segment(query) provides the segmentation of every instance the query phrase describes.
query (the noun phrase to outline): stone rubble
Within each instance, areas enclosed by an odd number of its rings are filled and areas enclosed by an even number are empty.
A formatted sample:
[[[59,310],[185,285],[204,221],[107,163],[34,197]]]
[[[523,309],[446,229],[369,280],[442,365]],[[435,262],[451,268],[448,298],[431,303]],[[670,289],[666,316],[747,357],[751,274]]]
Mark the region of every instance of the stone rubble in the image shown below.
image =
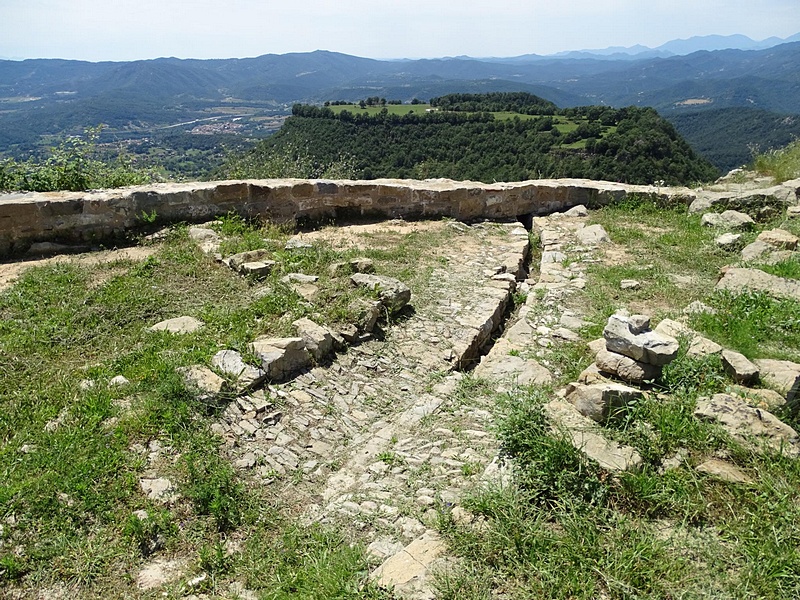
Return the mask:
[[[585,226],[586,208],[576,207],[566,212],[532,219],[542,249],[538,276],[527,280],[528,232],[518,223],[452,224],[465,243],[443,249],[446,268],[434,269],[430,279],[438,283],[419,297],[415,289],[414,309],[382,332],[382,340],[369,337],[382,313],[400,311],[411,298],[411,289],[396,280],[371,274],[375,267],[363,258],[333,266],[330,274],[374,289],[381,300],[361,301],[358,322],[334,332],[306,318],[294,322],[297,338],[256,338],[248,350],[260,360],[260,366],[248,365],[236,350],[221,350],[211,363],[225,377],[215,393],[213,384],[200,393],[219,396],[232,384],[236,395],[211,428],[225,440],[224,451],[241,475],[269,485],[293,487],[304,523],[344,523],[357,530],[380,565],[369,577],[404,598],[434,598],[429,573],[446,560],[446,548],[433,530],[441,510],[464,513],[458,503],[463,490],[478,481],[506,482],[513,473],[498,455],[488,400],[464,398],[462,370],[475,366],[474,377],[489,380],[498,391],[550,384],[559,365],[547,363],[548,349],[581,342],[580,330],[589,324],[569,297],[585,287],[587,266],[593,263],[609,235],[599,226]],[[664,320],[652,331],[648,316],[614,314],[605,327],[604,338],[591,344],[596,363],[544,407],[553,430],[610,473],[638,469],[644,461],[635,449],[613,442],[603,426],[644,395],[635,385],[648,385],[678,353],[678,337],[685,337],[696,354],[721,353],[734,381],[749,385],[755,381],[742,357],[718,347],[681,323]],[[748,389],[699,401],[695,417],[718,423],[739,440],[796,455],[800,450],[796,433],[761,407],[777,401]],[[697,467],[698,472],[741,484],[749,483],[748,475],[725,461],[709,458]],[[795,397],[800,381],[800,364],[792,381],[786,369],[763,369],[761,377],[780,372],[785,395]],[[526,299],[511,320],[503,326],[515,293]],[[315,282],[293,273],[286,281],[290,285],[311,285]],[[203,367],[195,366],[181,373],[199,380]],[[626,385],[607,379],[606,375],[625,381]]]
[[[679,347],[678,341],[673,337],[649,329],[649,318],[642,320],[640,315],[635,315],[628,317],[618,314],[610,316],[603,333],[608,350],[628,357],[640,362],[656,366],[664,366],[676,358]]]
[[[234,466],[249,478],[274,485],[295,473],[302,473],[304,489],[314,490],[303,503],[304,522],[345,522],[361,531],[374,554],[388,563],[375,578],[400,590],[404,569],[389,569],[428,538],[437,506],[456,507],[462,490],[491,465],[497,453],[489,408],[476,401],[462,402],[457,393],[463,375],[457,371],[477,363],[482,349],[502,324],[517,278],[491,279],[512,269],[525,276],[528,235],[519,223],[482,224],[457,230],[466,243],[447,249],[447,266],[431,273],[432,292],[414,299],[414,312],[384,330],[384,339],[366,338],[334,354],[322,343],[330,362],[323,367],[313,365],[311,336],[319,348],[328,330],[307,320],[295,323],[297,338],[259,338],[249,348],[261,361],[260,372],[266,373],[265,387],[237,382],[242,393],[226,406],[212,429],[226,440],[225,451]],[[213,365],[234,381],[243,369],[240,356],[229,350],[224,355],[230,367],[224,370],[220,359]],[[507,354],[506,358],[527,362],[529,382],[549,381],[550,374],[533,360]],[[373,328],[382,304],[365,302],[366,325]],[[430,582],[415,576],[409,578],[416,593],[426,593]],[[410,485],[412,497],[405,500]]]
[[[755,222],[748,214],[733,210],[727,210],[721,213],[710,212],[703,215],[700,222],[703,226],[740,231],[752,230],[755,226]]]
[[[364,288],[377,293],[382,305],[391,313],[395,313],[401,310],[408,304],[411,299],[411,291],[405,284],[394,278],[366,273],[359,272],[352,275],[350,279],[353,285]]]

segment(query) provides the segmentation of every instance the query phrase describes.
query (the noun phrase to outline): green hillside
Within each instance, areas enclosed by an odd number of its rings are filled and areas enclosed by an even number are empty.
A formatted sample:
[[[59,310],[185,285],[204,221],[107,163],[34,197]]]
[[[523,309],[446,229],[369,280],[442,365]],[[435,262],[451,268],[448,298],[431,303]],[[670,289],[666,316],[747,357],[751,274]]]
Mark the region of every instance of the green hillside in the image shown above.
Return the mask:
[[[353,176],[367,178],[445,178],[491,182],[556,177],[590,178],[644,184],[660,181],[675,185],[715,179],[717,171],[710,163],[695,154],[674,128],[651,108],[586,107],[562,109],[536,96],[524,93],[457,94],[431,99],[430,105],[382,105],[381,99],[372,97],[369,108],[356,105],[321,107],[295,104],[292,116],[275,136],[259,143],[251,152],[227,163],[222,176],[255,177],[270,175],[259,168],[277,156],[296,154],[311,155],[318,164],[330,164],[344,158],[353,163]]]
[[[724,173],[731,169],[751,162],[754,151],[760,152],[783,147],[800,136],[800,116],[782,114],[751,108],[737,108],[709,109],[687,113],[675,112],[664,113],[666,117],[694,148]]]

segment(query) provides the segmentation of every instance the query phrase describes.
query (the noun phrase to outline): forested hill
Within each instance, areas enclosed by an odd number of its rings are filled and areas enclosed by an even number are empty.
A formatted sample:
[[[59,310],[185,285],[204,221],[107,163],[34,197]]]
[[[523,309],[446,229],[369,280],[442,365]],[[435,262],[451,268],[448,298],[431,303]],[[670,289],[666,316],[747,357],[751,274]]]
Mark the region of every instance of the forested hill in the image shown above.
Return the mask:
[[[488,182],[563,177],[599,179],[639,184],[650,184],[662,181],[671,186],[715,179],[719,172],[707,161],[695,154],[673,127],[653,109],[631,107],[619,109],[598,106],[562,109],[536,96],[521,93],[458,94],[432,99],[430,105],[371,106],[341,105],[325,106],[294,105],[293,114],[275,136],[263,141],[246,156],[227,166],[228,172],[243,176],[259,176],[258,171],[246,171],[275,157],[299,152],[311,154],[320,165],[343,159],[353,162],[355,176],[366,178],[447,178]]]

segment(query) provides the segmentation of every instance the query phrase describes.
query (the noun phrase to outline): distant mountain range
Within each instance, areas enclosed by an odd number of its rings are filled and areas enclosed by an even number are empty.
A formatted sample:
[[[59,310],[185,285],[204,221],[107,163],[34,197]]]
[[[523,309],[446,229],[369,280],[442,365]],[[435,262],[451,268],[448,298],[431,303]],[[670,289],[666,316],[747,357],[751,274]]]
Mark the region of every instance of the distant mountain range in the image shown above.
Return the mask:
[[[44,59],[0,62],[0,152],[24,156],[55,136],[80,132],[83,128],[104,122],[117,140],[165,131],[191,131],[200,122],[235,122],[241,135],[256,137],[267,135],[276,126],[268,117],[287,113],[292,103],[321,103],[327,100],[358,100],[372,95],[408,102],[458,92],[521,91],[533,93],[564,107],[595,104],[653,106],[666,117],[715,109],[715,123],[721,123],[719,109],[747,107],[769,114],[800,115],[800,42],[772,39],[756,42],[744,36],[708,36],[670,42],[653,50],[638,47],[573,53],[562,56],[477,59],[466,57],[420,60],[382,61],[323,51],[220,60],[181,60],[173,58],[127,62],[88,62]],[[764,49],[712,49],[721,45],[770,46]],[[672,53],[676,55],[651,57],[649,52]],[[787,39],[800,40],[800,34]]]
[[[625,60],[640,58],[660,57],[664,58],[677,55],[685,55],[700,51],[707,51],[731,49],[746,50],[758,50],[770,48],[782,44],[800,41],[800,33],[786,38],[771,37],[760,41],[755,40],[743,35],[732,35],[724,36],[718,35],[696,36],[685,39],[672,40],[655,48],[638,45],[627,47],[612,47],[601,49],[560,52],[552,56],[575,58],[590,57],[604,57]]]

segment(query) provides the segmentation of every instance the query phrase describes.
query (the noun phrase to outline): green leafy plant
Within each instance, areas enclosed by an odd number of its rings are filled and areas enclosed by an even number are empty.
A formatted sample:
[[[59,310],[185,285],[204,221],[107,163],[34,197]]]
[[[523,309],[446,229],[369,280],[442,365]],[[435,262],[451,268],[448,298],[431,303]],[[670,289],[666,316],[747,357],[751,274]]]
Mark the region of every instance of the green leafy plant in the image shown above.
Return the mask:
[[[8,158],[0,164],[0,190],[47,191],[82,191],[101,188],[111,188],[148,183],[155,179],[155,174],[136,166],[132,157],[120,151],[114,160],[101,158],[98,148],[98,139],[103,126],[86,129],[83,136],[72,136],[65,139],[57,146],[50,149],[48,157],[42,162],[31,160],[20,163]]]

